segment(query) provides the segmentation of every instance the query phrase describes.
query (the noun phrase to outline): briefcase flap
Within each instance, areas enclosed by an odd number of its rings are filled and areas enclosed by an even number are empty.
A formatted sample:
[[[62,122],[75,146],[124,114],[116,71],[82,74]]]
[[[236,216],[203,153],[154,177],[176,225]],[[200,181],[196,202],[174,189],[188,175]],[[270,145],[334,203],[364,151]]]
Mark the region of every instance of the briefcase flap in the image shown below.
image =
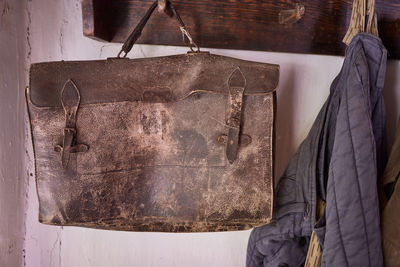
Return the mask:
[[[81,96],[81,104],[90,104],[129,101],[158,102],[171,102],[181,100],[192,94],[204,92],[229,95],[227,84],[229,76],[238,67],[246,79],[246,86],[245,95],[256,95],[270,93],[276,89],[279,79],[279,65],[252,62],[206,53],[193,53],[164,57],[132,59],[122,58],[110,58],[106,60],[86,61],[67,61],[40,63],[32,64],[30,71],[30,88],[31,102],[37,107],[61,107],[60,96],[62,88],[66,80],[72,79],[79,89]]]
[[[273,140],[275,109],[275,92],[279,77],[279,65],[252,62],[204,53],[190,53],[183,55],[142,59],[110,59],[99,61],[53,62],[32,64],[30,71],[30,84],[27,95],[36,166],[36,181],[40,207],[39,218],[42,223],[58,225],[73,225],[118,230],[184,232],[240,230],[268,223],[272,215],[273,191]]]

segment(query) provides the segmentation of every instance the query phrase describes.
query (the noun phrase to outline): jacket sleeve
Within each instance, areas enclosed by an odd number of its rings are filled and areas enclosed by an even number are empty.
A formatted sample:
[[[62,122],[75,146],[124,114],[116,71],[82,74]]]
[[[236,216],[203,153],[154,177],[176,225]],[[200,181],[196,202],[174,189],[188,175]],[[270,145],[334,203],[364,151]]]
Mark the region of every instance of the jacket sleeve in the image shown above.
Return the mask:
[[[292,214],[279,219],[279,223],[273,222],[267,225],[253,229],[248,242],[246,265],[248,267],[258,267],[262,266],[269,267],[301,266],[305,261],[309,242],[309,238],[305,237],[296,237],[292,230],[300,229],[300,224],[298,220],[302,218],[301,214],[294,215]],[[282,231],[284,229],[288,229],[286,232]]]

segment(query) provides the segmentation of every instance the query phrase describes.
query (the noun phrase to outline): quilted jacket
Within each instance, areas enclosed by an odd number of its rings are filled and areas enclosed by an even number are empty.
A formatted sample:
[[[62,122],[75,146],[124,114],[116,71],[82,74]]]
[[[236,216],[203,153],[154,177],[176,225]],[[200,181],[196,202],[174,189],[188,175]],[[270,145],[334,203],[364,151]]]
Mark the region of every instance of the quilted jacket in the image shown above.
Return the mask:
[[[276,190],[274,214],[272,223],[253,230],[249,239],[247,255],[247,266],[284,266],[295,267],[304,265],[311,233],[314,230],[322,247],[322,266],[346,267],[351,266],[383,266],[381,243],[379,209],[377,190],[377,178],[382,172],[385,162],[384,138],[385,134],[385,110],[381,91],[384,83],[387,53],[380,39],[370,34],[361,33],[355,36],[347,49],[342,69],[331,85],[329,96],[317,117],[308,135],[298,149],[278,183]],[[319,221],[315,219],[317,196],[327,203],[325,213]]]

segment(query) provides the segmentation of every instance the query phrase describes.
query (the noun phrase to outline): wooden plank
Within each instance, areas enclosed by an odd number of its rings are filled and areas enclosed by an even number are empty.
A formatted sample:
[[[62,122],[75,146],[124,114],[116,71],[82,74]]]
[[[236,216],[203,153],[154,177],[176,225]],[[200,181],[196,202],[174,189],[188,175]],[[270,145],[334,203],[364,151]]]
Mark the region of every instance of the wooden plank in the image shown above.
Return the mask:
[[[197,44],[202,47],[252,50],[337,55],[344,55],[345,46],[342,42],[350,20],[352,5],[352,0],[305,0],[301,2],[293,0],[248,0],[244,1],[236,0],[175,0],[173,3]],[[84,34],[89,37],[101,39],[112,42],[123,42],[154,0],[82,0]],[[376,0],[380,36],[388,49],[390,58],[400,59],[400,0]],[[183,45],[180,31],[176,21],[163,13],[155,12],[148,22],[138,43],[146,44]],[[279,24],[279,13],[295,9],[297,3],[304,5],[304,14],[301,19],[294,23],[284,24]]]

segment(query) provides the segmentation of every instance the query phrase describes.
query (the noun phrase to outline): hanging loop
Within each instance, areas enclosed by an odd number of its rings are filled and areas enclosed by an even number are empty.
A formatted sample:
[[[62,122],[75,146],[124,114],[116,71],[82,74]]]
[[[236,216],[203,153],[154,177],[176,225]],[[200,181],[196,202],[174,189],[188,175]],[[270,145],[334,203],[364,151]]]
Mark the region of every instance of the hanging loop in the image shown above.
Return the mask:
[[[180,27],[180,29],[183,35],[186,36],[189,41],[189,47],[192,52],[200,52],[200,48],[197,45],[193,40],[190,34],[187,30],[186,27]],[[194,51],[193,47],[196,47],[196,51]]]
[[[361,32],[366,32],[378,36],[378,32],[377,15],[375,11],[375,0],[353,0],[353,6],[351,18],[348,30],[343,40],[345,44],[349,45],[351,41],[355,35]],[[368,21],[365,26],[366,16],[368,16]]]
[[[179,24],[181,32],[182,32],[183,36],[187,38],[189,42],[188,46],[192,52],[201,52],[196,43],[193,40],[191,36],[181,18],[169,0],[155,0],[144,16],[137,25],[124,43],[122,47],[117,56],[119,58],[125,58],[131,50],[133,46],[141,35],[144,27],[154,11],[158,5],[159,7],[159,11],[163,11],[167,14],[171,13],[177,20]],[[192,48],[196,48],[196,51],[195,50]]]

